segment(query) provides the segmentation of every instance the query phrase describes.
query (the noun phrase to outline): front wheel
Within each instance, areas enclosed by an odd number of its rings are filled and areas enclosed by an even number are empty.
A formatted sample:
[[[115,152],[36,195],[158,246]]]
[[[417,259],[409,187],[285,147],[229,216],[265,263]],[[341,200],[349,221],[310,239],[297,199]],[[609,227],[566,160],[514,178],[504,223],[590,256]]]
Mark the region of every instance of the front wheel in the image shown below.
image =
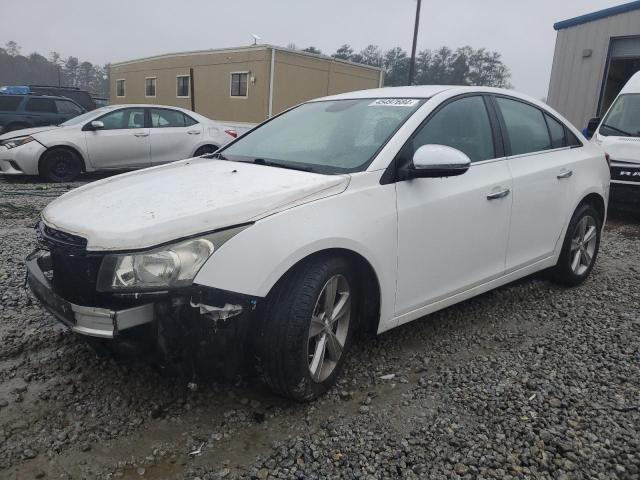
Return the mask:
[[[214,145],[206,145],[199,147],[196,151],[193,157],[197,157],[208,154],[213,153],[218,150],[219,147],[217,147]]]
[[[569,286],[577,286],[587,278],[594,266],[599,249],[602,224],[602,220],[597,210],[592,205],[584,204],[578,207],[571,220],[566,234],[559,260],[553,271],[554,277],[559,283]]]
[[[342,369],[351,341],[355,321],[356,307],[355,280],[348,263],[342,258],[330,257],[312,260],[289,273],[270,294],[255,342],[256,358],[256,368],[266,385],[276,393],[300,401],[311,401],[324,393],[334,384]]]
[[[76,153],[70,150],[62,148],[54,148],[43,155],[40,164],[40,175],[46,180],[50,182],[69,182],[75,180],[80,174],[82,170],[82,162]]]

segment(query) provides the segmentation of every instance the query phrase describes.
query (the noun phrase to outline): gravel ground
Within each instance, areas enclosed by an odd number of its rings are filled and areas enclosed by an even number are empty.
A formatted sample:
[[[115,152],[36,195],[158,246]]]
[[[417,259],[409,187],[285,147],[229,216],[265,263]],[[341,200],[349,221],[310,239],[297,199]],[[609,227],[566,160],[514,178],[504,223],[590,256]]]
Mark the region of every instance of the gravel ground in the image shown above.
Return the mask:
[[[34,244],[33,226],[41,209],[55,197],[83,182],[65,186],[0,180],[0,478],[105,478],[190,479],[245,478],[439,478],[640,479],[640,218],[635,212],[619,214],[608,223],[594,275],[580,288],[563,289],[536,275],[376,337],[357,341],[339,385],[320,401],[303,406],[273,396],[250,380],[238,385],[200,385],[194,391],[148,367],[99,359],[78,338],[59,327],[24,288],[23,260]]]

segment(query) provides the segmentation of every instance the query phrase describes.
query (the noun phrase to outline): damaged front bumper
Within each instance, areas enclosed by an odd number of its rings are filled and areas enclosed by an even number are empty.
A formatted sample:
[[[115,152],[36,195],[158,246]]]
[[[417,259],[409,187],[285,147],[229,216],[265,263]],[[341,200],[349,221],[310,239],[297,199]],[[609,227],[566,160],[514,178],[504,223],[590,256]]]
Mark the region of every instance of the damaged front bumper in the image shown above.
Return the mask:
[[[121,332],[128,329],[153,322],[154,318],[154,307],[152,302],[117,310],[87,306],[77,305],[68,301],[56,294],[46,274],[52,270],[51,256],[45,251],[36,251],[27,257],[26,261],[27,273],[27,283],[33,293],[48,311],[54,315],[58,320],[76,333],[96,337],[112,339]]]

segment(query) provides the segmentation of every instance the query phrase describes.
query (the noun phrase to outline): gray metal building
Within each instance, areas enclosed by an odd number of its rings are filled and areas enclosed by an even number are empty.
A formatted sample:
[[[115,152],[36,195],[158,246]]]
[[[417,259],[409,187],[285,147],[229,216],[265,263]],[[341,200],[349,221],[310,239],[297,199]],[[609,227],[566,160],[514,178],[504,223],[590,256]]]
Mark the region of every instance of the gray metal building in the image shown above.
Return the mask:
[[[640,0],[624,4],[559,22],[554,25],[557,35],[555,51],[547,102],[580,129],[586,126],[589,119],[603,114],[627,81],[635,72],[640,71]]]

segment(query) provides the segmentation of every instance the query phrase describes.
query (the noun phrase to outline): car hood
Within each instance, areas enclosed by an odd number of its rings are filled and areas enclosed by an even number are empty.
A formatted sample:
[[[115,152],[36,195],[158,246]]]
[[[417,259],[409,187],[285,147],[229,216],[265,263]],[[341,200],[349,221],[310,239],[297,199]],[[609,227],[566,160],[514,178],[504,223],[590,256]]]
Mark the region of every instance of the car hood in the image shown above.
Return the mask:
[[[599,136],[597,143],[603,148],[605,152],[609,154],[612,161],[616,161],[634,163],[640,164],[640,137],[608,136],[607,137]]]
[[[252,164],[200,158],[195,158],[116,176],[80,187],[51,202],[41,214],[46,225],[87,239],[87,249],[95,251],[112,251],[147,248],[177,239],[253,221],[304,203],[340,193],[348,186],[350,175],[326,175]]]
[[[53,125],[47,126],[35,127],[11,131],[4,134],[0,135],[0,141],[23,136],[33,135],[55,129],[59,129],[60,127]]]

